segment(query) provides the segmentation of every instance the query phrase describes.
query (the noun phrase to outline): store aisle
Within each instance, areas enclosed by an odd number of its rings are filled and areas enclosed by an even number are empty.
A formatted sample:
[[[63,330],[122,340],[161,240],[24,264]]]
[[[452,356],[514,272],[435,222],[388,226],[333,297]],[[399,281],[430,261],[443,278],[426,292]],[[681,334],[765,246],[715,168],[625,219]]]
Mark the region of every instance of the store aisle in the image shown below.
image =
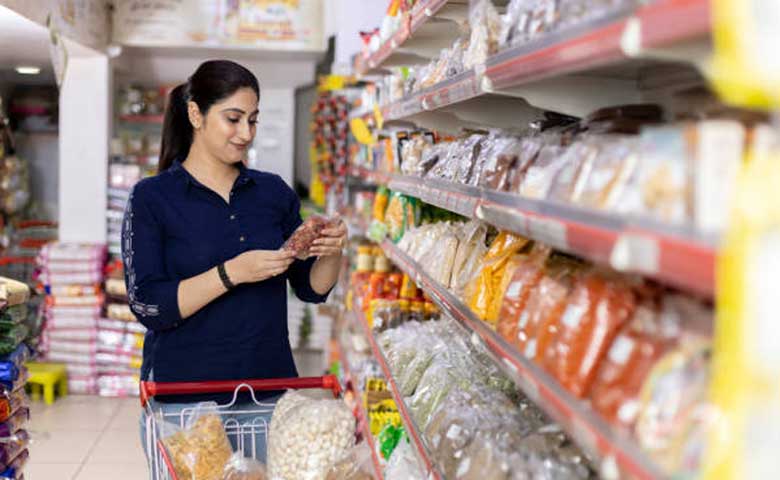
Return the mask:
[[[90,396],[70,396],[49,407],[38,401],[31,408],[31,421],[30,428],[36,441],[30,448],[30,461],[24,475],[27,480],[103,480],[107,478],[114,480],[135,480],[147,478],[146,462],[139,441],[138,420],[140,408],[138,399],[112,399]]]

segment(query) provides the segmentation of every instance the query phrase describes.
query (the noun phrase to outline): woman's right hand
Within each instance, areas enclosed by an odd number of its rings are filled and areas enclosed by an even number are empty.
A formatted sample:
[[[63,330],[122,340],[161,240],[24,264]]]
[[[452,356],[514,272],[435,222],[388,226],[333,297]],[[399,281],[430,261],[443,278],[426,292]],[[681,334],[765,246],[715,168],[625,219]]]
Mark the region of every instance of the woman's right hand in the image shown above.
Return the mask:
[[[246,283],[252,283],[259,282],[278,275],[286,271],[295,259],[295,252],[284,250],[252,250],[239,255],[225,263],[225,269],[228,276],[232,283],[236,285]]]

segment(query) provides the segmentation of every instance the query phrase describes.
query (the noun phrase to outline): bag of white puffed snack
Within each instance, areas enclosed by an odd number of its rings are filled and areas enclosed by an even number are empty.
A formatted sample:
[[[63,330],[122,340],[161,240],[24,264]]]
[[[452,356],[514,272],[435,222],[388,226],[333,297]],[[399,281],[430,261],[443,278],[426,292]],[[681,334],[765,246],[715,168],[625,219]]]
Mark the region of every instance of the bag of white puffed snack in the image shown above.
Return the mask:
[[[355,420],[351,412],[342,400],[317,400],[309,398],[297,392],[292,391],[285,394],[277,403],[271,423],[268,442],[269,473],[272,480],[324,480],[330,466],[340,459],[355,445]]]

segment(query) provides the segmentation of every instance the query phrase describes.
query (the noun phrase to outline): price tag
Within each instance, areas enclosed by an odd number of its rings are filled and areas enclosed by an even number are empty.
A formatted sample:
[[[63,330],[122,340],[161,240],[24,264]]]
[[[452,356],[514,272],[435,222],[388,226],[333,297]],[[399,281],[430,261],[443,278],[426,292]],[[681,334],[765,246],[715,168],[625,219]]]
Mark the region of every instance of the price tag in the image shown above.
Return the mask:
[[[620,235],[615,243],[611,254],[610,261],[611,266],[617,270],[622,271],[636,271],[648,274],[655,274],[659,272],[660,268],[660,248],[657,239],[646,235],[626,233]]]
[[[572,418],[568,419],[571,426],[571,431],[572,435],[577,441],[579,445],[583,447],[586,452],[599,453],[597,446],[596,436],[591,431],[588,425],[575,415]]]
[[[565,224],[557,220],[538,217],[528,217],[528,229],[532,238],[548,244],[556,248],[563,250],[568,250],[568,244],[566,234],[567,230]]]
[[[520,389],[534,404],[539,404],[541,400],[538,387],[534,380],[527,375],[523,375],[518,373],[517,378]],[[514,371],[518,372],[518,369],[511,360],[504,358],[504,364],[510,366]]]
[[[495,91],[494,87],[493,82],[488,76],[484,76],[481,80],[480,85],[482,91],[485,92],[490,93]]]
[[[479,207],[482,210],[483,220],[498,227],[506,229],[521,235],[530,236],[529,229],[529,219],[523,212],[516,210],[492,204],[486,204]]]

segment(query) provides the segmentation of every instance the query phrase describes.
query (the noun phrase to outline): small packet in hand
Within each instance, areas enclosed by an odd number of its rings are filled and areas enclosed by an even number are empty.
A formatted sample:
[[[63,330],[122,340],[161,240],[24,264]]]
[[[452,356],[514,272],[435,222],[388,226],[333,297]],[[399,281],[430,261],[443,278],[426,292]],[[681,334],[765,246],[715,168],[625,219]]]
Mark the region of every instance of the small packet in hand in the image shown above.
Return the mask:
[[[283,250],[289,250],[296,253],[296,258],[303,260],[307,259],[310,255],[310,249],[316,239],[320,237],[321,231],[333,225],[334,220],[324,216],[318,215],[313,215],[308,217],[304,223],[299,226],[282,247]]]

